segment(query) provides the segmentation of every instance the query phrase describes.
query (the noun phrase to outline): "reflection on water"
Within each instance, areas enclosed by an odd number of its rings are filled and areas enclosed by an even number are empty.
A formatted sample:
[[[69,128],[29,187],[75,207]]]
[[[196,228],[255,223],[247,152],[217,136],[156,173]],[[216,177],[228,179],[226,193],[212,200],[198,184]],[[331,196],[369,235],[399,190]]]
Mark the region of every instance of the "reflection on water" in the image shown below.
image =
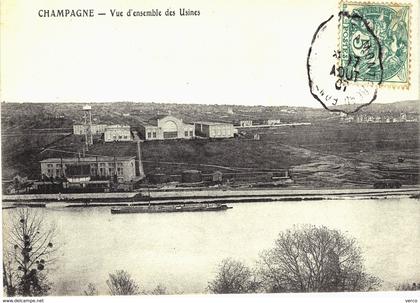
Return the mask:
[[[55,285],[54,292],[59,295],[80,295],[89,282],[96,284],[101,293],[106,294],[106,281],[108,273],[120,269],[125,269],[146,289],[152,289],[158,284],[165,285],[170,292],[198,293],[206,291],[207,283],[214,277],[217,264],[226,256],[241,260],[252,266],[258,257],[259,251],[272,247],[278,233],[297,224],[308,223],[338,229],[357,239],[364,253],[367,270],[383,280],[385,289],[393,289],[396,283],[420,281],[420,204],[418,200],[411,199],[388,199],[386,200],[351,200],[232,204],[234,208],[223,212],[146,214],[111,215],[109,208],[67,209],[39,209],[44,213],[47,220],[55,223],[59,232],[60,258],[50,276]],[[4,221],[7,222],[9,214],[15,210],[3,210]]]

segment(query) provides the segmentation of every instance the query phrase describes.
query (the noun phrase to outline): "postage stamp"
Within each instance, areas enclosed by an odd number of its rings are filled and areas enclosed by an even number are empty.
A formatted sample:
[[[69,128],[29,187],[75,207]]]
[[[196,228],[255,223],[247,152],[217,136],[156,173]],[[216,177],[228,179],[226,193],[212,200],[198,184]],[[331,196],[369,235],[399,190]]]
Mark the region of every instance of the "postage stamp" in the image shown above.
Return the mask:
[[[326,109],[333,112],[340,112],[348,114],[356,112],[363,107],[367,106],[376,100],[378,90],[382,83],[383,76],[382,47],[379,39],[370,27],[367,20],[357,14],[351,14],[346,11],[339,11],[320,24],[314,34],[308,54],[307,61],[308,82],[311,94]],[[354,27],[359,26],[350,36],[348,28],[350,24]],[[336,38],[340,36],[343,42],[338,45]]]
[[[393,3],[353,2],[341,2],[341,11],[346,13],[351,16],[358,16],[362,18],[342,18],[340,37],[341,57],[341,64],[345,67],[353,63],[355,59],[363,57],[368,60],[359,63],[358,70],[358,81],[362,81],[377,82],[382,81],[382,86],[390,86],[396,88],[409,88],[410,84],[410,15],[411,6],[409,4]],[[373,54],[380,54],[383,70],[381,76],[379,71],[380,67],[372,62],[374,59]],[[371,31],[379,41],[379,46],[371,42]],[[373,50],[374,47],[379,47],[381,50]],[[367,51],[373,55],[367,56]],[[367,21],[367,26],[363,23]]]

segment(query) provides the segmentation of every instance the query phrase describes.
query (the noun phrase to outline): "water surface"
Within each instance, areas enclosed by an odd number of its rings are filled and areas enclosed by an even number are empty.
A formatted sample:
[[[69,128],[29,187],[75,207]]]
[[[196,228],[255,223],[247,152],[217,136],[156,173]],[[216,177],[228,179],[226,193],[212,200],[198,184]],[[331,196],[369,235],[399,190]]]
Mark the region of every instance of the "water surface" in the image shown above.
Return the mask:
[[[59,259],[50,275],[55,284],[53,291],[58,295],[79,295],[89,282],[94,283],[102,293],[106,294],[107,288],[105,282],[109,272],[121,269],[128,270],[144,289],[152,289],[158,284],[165,285],[170,292],[201,293],[206,291],[207,282],[214,277],[217,265],[223,258],[229,257],[243,261],[250,266],[254,265],[261,251],[272,247],[278,233],[297,224],[305,224],[324,225],[341,231],[356,238],[364,253],[366,269],[384,281],[383,288],[390,291],[400,282],[420,281],[420,201],[412,199],[387,199],[385,200],[344,200],[250,203],[232,204],[233,209],[221,212],[137,214],[111,215],[108,207],[78,209],[72,208],[40,209],[48,222],[54,222],[58,230],[60,248]],[[3,216],[6,223],[13,210],[3,210]]]

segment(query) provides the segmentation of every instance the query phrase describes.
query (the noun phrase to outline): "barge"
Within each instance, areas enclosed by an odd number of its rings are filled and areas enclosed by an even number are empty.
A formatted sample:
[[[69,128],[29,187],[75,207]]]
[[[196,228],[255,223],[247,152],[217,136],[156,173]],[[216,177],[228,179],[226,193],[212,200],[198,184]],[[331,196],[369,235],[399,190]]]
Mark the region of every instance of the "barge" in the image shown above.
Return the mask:
[[[111,214],[116,214],[139,213],[156,213],[179,212],[189,212],[212,211],[222,211],[233,208],[225,204],[217,203],[196,203],[192,204],[187,204],[165,205],[151,205],[133,206],[119,207],[111,208]]]

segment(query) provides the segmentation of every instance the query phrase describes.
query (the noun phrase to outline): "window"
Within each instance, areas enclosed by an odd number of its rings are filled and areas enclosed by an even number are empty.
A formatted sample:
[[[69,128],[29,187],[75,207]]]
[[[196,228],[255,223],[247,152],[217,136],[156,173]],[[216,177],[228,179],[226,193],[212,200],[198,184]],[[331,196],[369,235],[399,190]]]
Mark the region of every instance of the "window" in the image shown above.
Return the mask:
[[[185,137],[188,137],[188,131],[185,131],[184,133]]]
[[[113,140],[117,140],[115,139],[117,138],[114,134],[113,139]]]
[[[128,138],[126,134],[124,137],[124,139],[127,139]]]
[[[151,132],[148,132],[147,134],[147,138],[151,138]]]
[[[53,164],[47,164],[47,167],[53,167]]]
[[[61,169],[56,169],[56,176],[60,176],[61,174]]]
[[[193,137],[193,131],[189,131],[190,137]]]
[[[164,132],[163,135],[164,139],[177,138],[178,136],[178,132],[176,131],[172,132]]]
[[[156,138],[156,132],[153,132],[153,138]]]
[[[123,176],[123,168],[122,167],[118,167],[117,170],[117,175],[121,176],[122,174]]]
[[[121,140],[122,138],[121,134],[118,138]]]

